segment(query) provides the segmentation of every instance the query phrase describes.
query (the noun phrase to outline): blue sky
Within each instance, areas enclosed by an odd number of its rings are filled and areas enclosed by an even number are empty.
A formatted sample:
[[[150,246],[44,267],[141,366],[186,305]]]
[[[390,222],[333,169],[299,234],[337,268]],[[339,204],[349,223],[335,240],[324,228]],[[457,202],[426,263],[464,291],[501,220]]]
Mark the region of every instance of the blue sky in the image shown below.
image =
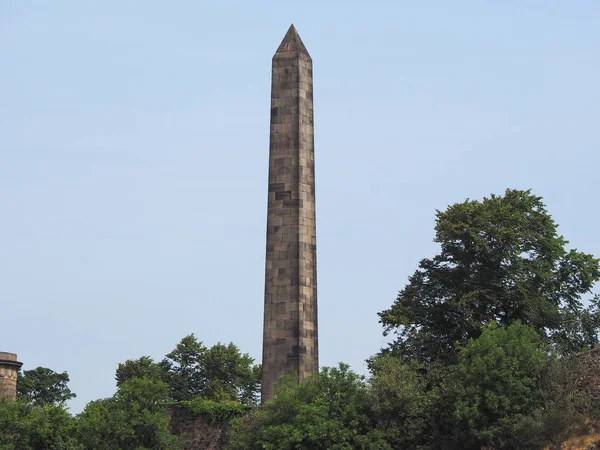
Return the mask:
[[[16,351],[28,370],[41,365],[69,373],[78,398],[69,403],[76,413],[90,400],[113,395],[116,364],[145,354],[160,360],[182,337],[192,332],[207,344],[231,341],[260,361],[261,353],[269,126],[270,59],[292,21],[314,60],[315,125],[321,365],[347,361],[356,371],[365,372],[364,360],[386,343],[375,313],[390,306],[421,258],[434,255],[433,231],[435,211],[452,203],[521,187],[543,196],[562,233],[577,249],[600,256],[597,170],[600,163],[600,58],[600,3],[595,1],[415,2],[267,2],[127,1],[79,2],[57,1],[6,1],[0,4],[0,257],[0,351]]]

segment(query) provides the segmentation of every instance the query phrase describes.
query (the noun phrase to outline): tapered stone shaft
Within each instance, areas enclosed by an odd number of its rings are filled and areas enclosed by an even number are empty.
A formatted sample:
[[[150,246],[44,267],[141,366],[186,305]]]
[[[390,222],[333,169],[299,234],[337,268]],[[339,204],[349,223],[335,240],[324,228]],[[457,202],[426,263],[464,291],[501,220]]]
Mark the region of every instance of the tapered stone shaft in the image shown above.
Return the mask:
[[[312,61],[293,24],[285,36],[272,60],[271,113],[265,287],[263,346],[262,403],[271,398],[278,382],[283,375],[291,375],[299,382],[318,370],[317,291],[315,197]]]

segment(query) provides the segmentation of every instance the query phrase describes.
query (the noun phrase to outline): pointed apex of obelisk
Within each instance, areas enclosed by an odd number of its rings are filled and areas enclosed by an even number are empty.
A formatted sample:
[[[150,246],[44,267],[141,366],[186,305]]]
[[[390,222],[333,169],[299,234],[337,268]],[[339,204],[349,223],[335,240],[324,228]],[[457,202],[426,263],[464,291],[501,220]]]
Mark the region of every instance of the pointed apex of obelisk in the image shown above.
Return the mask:
[[[310,57],[296,29],[292,23],[291,25],[277,50],[275,56],[285,53],[298,53]]]

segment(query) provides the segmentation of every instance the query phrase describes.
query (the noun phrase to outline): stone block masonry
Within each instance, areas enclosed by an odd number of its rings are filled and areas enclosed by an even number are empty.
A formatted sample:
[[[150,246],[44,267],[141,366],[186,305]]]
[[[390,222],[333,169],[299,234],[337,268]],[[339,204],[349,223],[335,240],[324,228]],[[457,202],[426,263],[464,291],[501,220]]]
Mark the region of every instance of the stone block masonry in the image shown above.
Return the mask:
[[[3,399],[15,402],[17,393],[17,375],[22,363],[17,361],[17,355],[12,353],[0,352],[0,399]]]
[[[182,446],[183,450],[222,450],[226,444],[226,436],[227,424],[215,425],[209,424],[203,417],[190,414],[180,407],[176,406],[172,406],[167,409],[170,417],[170,432],[182,437]]]
[[[271,112],[266,256],[263,343],[262,403],[271,398],[274,388],[282,375],[296,375],[299,382],[318,370],[317,290],[315,194],[312,61],[293,24],[285,36],[272,60]]]

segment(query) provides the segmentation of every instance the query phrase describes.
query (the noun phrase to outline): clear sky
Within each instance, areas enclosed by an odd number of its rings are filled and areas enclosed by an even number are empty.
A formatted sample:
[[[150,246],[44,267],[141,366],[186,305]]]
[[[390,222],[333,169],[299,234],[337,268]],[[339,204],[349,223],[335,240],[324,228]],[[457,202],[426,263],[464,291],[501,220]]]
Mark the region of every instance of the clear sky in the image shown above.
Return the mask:
[[[44,366],[69,373],[78,398],[69,404],[76,413],[89,401],[115,393],[114,372],[118,363],[147,354],[159,360],[190,332],[207,344],[231,341],[261,361],[271,57],[293,21],[314,61],[315,124],[320,342],[321,365],[347,361],[356,371],[365,372],[364,360],[385,345],[376,313],[390,306],[421,258],[434,255],[433,232],[435,210],[465,199],[503,192],[507,187],[529,189],[543,196],[563,235],[578,249],[600,256],[598,199],[600,154],[600,1],[433,1],[429,2],[225,1],[1,1],[0,7],[0,351],[17,352],[26,369]]]

